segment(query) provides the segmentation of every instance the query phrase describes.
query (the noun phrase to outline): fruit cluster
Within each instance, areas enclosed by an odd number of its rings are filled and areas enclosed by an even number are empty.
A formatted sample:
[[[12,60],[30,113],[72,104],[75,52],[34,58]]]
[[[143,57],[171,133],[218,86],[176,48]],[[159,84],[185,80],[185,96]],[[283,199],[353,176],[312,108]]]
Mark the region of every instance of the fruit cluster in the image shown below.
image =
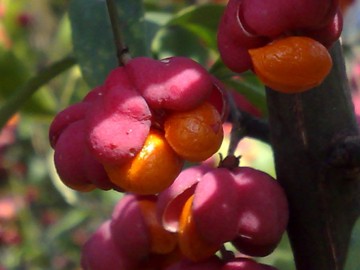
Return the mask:
[[[72,105],[58,114],[52,122],[49,133],[51,145],[55,150],[55,166],[60,177],[67,186],[80,191],[89,191],[95,188],[122,190],[139,194],[155,194],[168,187],[181,171],[184,160],[193,161],[203,161],[216,152],[221,144],[223,136],[221,113],[222,108],[211,104],[211,100],[220,95],[219,90],[212,77],[202,66],[190,59],[183,57],[174,57],[158,61],[143,56],[131,60],[123,67],[116,68],[107,77],[104,84],[94,89],[80,102]]]
[[[92,236],[84,246],[82,254],[82,266],[84,270],[117,269],[129,270],[136,269],[160,269],[173,270],[178,269],[257,270],[276,269],[258,263],[249,257],[265,256],[271,253],[278,244],[287,225],[288,217],[288,206],[284,192],[277,182],[270,176],[260,171],[247,167],[224,167],[214,168],[204,165],[199,165],[183,170],[170,187],[157,195],[142,196],[128,194],[124,196],[116,206],[111,219],[105,222]],[[225,242],[230,242],[243,256],[220,259],[215,253],[220,250]],[[98,250],[108,250],[100,254]]]
[[[230,69],[240,73],[249,69],[253,70],[264,84],[276,90],[286,93],[296,93],[305,91],[320,84],[331,70],[332,61],[327,49],[339,38],[342,28],[342,19],[337,0],[273,0],[269,1],[255,0],[230,0],[221,19],[218,31],[218,48],[223,61]]]

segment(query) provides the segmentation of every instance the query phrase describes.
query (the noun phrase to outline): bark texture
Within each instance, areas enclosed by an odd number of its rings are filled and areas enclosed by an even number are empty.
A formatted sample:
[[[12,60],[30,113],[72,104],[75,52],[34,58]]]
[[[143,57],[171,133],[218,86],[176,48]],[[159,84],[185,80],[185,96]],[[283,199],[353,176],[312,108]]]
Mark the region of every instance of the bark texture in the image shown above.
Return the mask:
[[[326,80],[319,86],[305,93],[292,95],[282,94],[266,88],[268,106],[271,137],[274,152],[277,175],[278,179],[286,191],[290,206],[290,220],[288,231],[295,258],[296,265],[298,270],[343,270],[353,225],[360,213],[360,200],[359,156],[359,132],[355,117],[346,75],[341,46],[338,42],[330,51],[333,58],[333,68]]]

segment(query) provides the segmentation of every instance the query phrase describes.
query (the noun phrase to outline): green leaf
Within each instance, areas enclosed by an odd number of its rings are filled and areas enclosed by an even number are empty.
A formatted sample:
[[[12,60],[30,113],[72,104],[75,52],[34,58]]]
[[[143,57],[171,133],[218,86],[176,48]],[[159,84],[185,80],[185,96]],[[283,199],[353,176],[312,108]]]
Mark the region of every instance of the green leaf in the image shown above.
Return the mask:
[[[208,49],[204,47],[202,42],[198,36],[187,30],[181,27],[175,25],[164,28],[159,31],[154,39],[152,46],[152,50],[155,55],[160,59],[172,56],[183,56],[191,58],[205,66],[208,61],[209,53]]]
[[[266,97],[263,84],[259,80],[255,74],[249,71],[239,74],[236,73],[227,68],[222,61],[218,60],[211,68],[210,71],[213,75],[228,85],[232,87],[247,98],[252,104],[260,110],[263,116],[267,116],[268,112],[267,111]]]
[[[29,100],[38,89],[55,77],[74,65],[75,61],[73,57],[66,57],[44,69],[32,78],[28,79],[25,83],[18,87],[11,94],[0,106],[0,129],[4,126],[10,117],[20,109]]]
[[[9,96],[20,86],[24,83],[29,76],[29,72],[25,66],[17,56],[11,51],[5,51],[1,50],[0,53],[0,94],[1,100]]]
[[[20,87],[24,85],[29,77],[29,72],[24,63],[11,51],[0,51],[0,99],[4,102],[17,91]],[[22,112],[31,114],[39,116],[44,115],[48,116],[53,114],[55,110],[55,102],[54,98],[50,92],[43,89],[30,96],[24,103],[24,105],[21,109]]]
[[[162,27],[172,18],[172,14],[171,13],[163,12],[156,12],[150,11],[152,12],[146,12],[145,17],[145,30],[146,28],[145,34],[146,42],[148,51],[151,51],[151,45],[157,33],[160,29]]]
[[[224,10],[224,5],[208,4],[206,5],[198,5],[192,6],[183,10],[174,17],[168,24],[171,25],[179,25],[194,33],[204,41],[206,45],[213,49],[217,50],[216,35],[219,22]]]
[[[75,208],[67,213],[66,215],[55,224],[51,227],[48,233],[50,238],[53,239],[57,238],[61,236],[65,235],[73,229],[79,226],[89,217],[89,213],[88,213],[82,209],[77,209]]]
[[[72,30],[72,35],[74,51],[80,65],[85,81],[92,87],[102,84],[110,70],[117,66],[117,60],[116,51],[109,18],[107,10],[106,1],[92,0],[72,0],[70,3],[69,14]],[[129,48],[132,56],[136,56],[147,55],[145,40],[145,29],[143,17],[143,12],[142,1],[138,0],[126,1],[116,0],[117,9],[125,42]]]
[[[50,91],[48,87],[43,87],[38,90],[34,95],[29,98],[29,100],[24,103],[24,107],[21,110],[21,111],[34,116],[46,117],[53,116],[56,111],[56,100],[55,98]]]
[[[345,270],[356,270],[360,269],[360,262],[359,258],[360,250],[360,218],[358,218],[353,228],[352,234],[351,236],[348,254],[345,265]]]
[[[256,107],[260,110],[263,116],[265,116],[268,114],[267,109],[266,98],[264,88],[264,86],[260,86],[251,82],[252,78],[251,79],[245,78],[248,77],[253,77],[251,75],[247,75],[247,76],[234,79],[229,79],[224,81],[227,85],[231,86],[237,91],[242,94]]]

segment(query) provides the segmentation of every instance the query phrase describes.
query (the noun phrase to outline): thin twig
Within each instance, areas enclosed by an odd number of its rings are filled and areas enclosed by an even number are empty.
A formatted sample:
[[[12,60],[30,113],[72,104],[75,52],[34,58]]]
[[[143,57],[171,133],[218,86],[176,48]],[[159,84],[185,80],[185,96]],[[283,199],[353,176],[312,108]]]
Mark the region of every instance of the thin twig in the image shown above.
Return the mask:
[[[261,141],[265,143],[270,144],[270,131],[268,122],[262,119],[256,117],[244,111],[241,111],[241,116],[238,120],[241,124],[242,128],[243,126],[245,136],[253,138]]]
[[[230,141],[227,155],[234,155],[235,151],[240,140],[244,137],[245,137],[245,131],[242,126],[240,121],[242,117],[241,113],[238,109],[236,105],[230,92],[226,91],[228,102],[230,109],[230,113],[232,121],[232,126],[230,136]]]
[[[115,1],[113,0],[106,0],[108,12],[112,29],[115,44],[117,55],[118,61],[118,65],[121,66],[125,65],[131,58],[128,47],[126,46],[122,32],[119,18]]]
[[[255,139],[260,140],[266,143],[270,143],[270,134],[269,127],[268,123],[263,120],[253,116],[250,114],[239,109],[236,105],[233,99],[231,94],[227,91],[226,93],[230,110],[230,119],[232,123],[232,127],[230,135],[230,140],[228,152],[228,155],[233,155],[239,142],[245,137],[250,137]]]

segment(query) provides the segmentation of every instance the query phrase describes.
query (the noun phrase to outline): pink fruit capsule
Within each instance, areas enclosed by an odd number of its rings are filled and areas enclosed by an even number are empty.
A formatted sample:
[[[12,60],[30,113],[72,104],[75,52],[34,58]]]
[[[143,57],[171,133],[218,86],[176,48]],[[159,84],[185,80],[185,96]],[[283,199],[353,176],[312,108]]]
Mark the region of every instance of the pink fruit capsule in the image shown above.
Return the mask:
[[[104,222],[90,238],[83,247],[81,257],[81,265],[82,269],[87,270],[106,270],[113,269],[132,270],[136,269],[135,267],[135,263],[132,261],[116,247],[113,241],[110,229],[110,220]]]
[[[238,15],[241,4],[242,1],[236,0],[230,0],[227,5],[221,19],[218,30],[217,37],[217,41],[219,52],[224,63],[228,67],[233,71],[240,73],[250,69],[252,65],[250,56],[248,52],[248,48],[253,48],[265,45],[268,41],[268,39],[262,36],[256,36],[246,30]]]
[[[276,268],[274,267],[263,264],[258,263],[255,261],[251,259],[247,258],[236,258],[226,263],[221,269],[222,270],[276,270]]]
[[[92,153],[102,164],[110,163],[121,164],[134,157],[141,149],[149,133],[151,122],[151,113],[149,108],[145,101],[137,92],[130,83],[124,70],[121,69],[122,72],[116,74],[116,84],[107,89],[104,93],[92,106],[85,118],[87,126],[87,142]]]
[[[218,257],[214,256],[213,256],[201,262],[193,262],[189,260],[184,259],[178,262],[167,268],[165,269],[168,270],[220,270],[222,265],[221,261]]]
[[[323,27],[331,21],[337,10],[337,0],[319,0],[315,1],[311,0],[294,0],[290,1],[286,0],[273,0],[269,1],[257,0],[242,0],[239,10],[239,16],[245,28],[252,33],[256,35],[275,38],[287,33],[304,29],[317,29]]]
[[[192,214],[197,228],[202,238],[208,242],[216,245],[220,245],[231,240],[236,236],[238,229],[239,210],[237,188],[233,175],[228,169],[222,168],[217,168],[206,173],[198,184],[195,190],[192,210]]]
[[[62,132],[59,138],[55,147],[54,161],[57,172],[64,184],[73,189],[80,191],[89,191],[94,189],[95,187],[91,180],[87,177],[84,165],[84,158],[87,154],[86,144],[84,142],[84,121],[82,120],[71,124]]]
[[[97,187],[106,190],[113,188],[114,186],[110,181],[103,167],[91,154],[88,149],[85,139],[85,124],[84,120],[79,120],[69,125],[61,134],[55,147],[55,151],[54,160],[56,169],[62,181],[69,187],[79,191],[89,191]]]
[[[147,228],[140,208],[137,200],[137,196],[129,194],[127,194],[118,202],[113,211],[110,224],[110,228],[113,240],[117,248],[122,251],[122,253],[133,260],[138,261],[142,260],[148,255],[150,248],[150,239],[149,232]]]
[[[269,254],[273,250],[280,240],[287,226],[288,218],[288,206],[286,197],[284,191],[275,179],[265,173],[249,167],[239,167],[234,170],[234,178],[237,185],[238,201],[239,209],[238,234],[235,242],[238,249],[245,254],[253,256],[264,256]]]
[[[58,113],[51,123],[49,130],[49,140],[52,147],[54,148],[61,133],[72,123],[82,119],[85,117],[87,110],[90,104],[86,102],[79,102],[81,103],[76,103],[72,105],[71,105],[62,111]]]
[[[213,168],[205,165],[199,165],[188,168],[180,173],[171,186],[159,194],[157,206],[157,213],[158,217],[165,229],[171,232],[177,232],[179,228],[179,219],[184,205],[189,198],[189,197],[193,195],[196,186],[201,179],[203,175],[207,172]]]
[[[188,58],[182,57],[173,57],[161,60],[160,61],[144,57],[137,57],[127,63],[126,68],[131,79],[136,88],[142,95],[152,109],[189,110],[198,106],[209,96],[212,89],[212,82],[211,77],[205,69],[198,63]]]

